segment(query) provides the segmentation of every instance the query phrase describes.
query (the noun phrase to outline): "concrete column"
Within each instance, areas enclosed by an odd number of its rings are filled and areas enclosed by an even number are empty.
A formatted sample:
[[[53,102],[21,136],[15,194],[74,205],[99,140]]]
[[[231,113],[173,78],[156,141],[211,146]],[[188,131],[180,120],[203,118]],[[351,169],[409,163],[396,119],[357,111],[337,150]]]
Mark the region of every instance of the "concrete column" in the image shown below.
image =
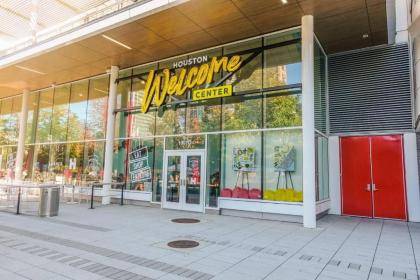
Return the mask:
[[[306,15],[302,17],[302,104],[303,126],[303,226],[309,228],[316,228],[316,208],[315,177],[315,130],[314,107],[314,38],[313,15]]]
[[[16,181],[20,181],[22,180],[22,176],[23,162],[25,150],[25,141],[27,121],[28,112],[29,92],[28,90],[24,90],[23,94],[22,95],[22,104],[20,117],[19,124],[19,129],[18,142],[16,158],[15,169],[15,179]]]
[[[408,42],[408,28],[410,19],[409,18],[409,13],[411,4],[411,0],[395,0],[395,43],[401,43]]]
[[[106,137],[105,150],[105,159],[104,174],[103,183],[107,184],[112,183],[112,175],[113,153],[114,136],[115,120],[114,111],[116,106],[117,94],[117,87],[116,80],[118,77],[119,66],[111,66],[110,80],[109,93],[108,105],[107,120]],[[110,185],[103,185],[103,193],[102,204],[110,204],[110,197],[109,195]]]

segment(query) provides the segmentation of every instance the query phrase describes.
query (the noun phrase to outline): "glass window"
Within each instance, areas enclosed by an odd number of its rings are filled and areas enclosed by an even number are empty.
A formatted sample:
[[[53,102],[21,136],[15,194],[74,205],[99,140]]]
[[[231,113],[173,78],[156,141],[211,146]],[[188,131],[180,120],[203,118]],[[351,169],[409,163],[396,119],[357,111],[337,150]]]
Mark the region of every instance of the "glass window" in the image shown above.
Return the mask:
[[[301,94],[288,94],[288,92],[276,92],[265,95],[264,122],[266,128],[277,128],[281,127],[302,126],[302,113]]]
[[[116,182],[122,183],[126,181],[126,162],[127,148],[127,144],[129,140],[116,140],[114,141],[113,152],[113,181]]]
[[[117,88],[117,103],[116,108],[129,108],[129,98],[131,90],[131,78],[119,81]],[[127,115],[124,113],[117,113],[115,123],[115,138],[122,138],[126,137],[127,131]],[[132,70],[119,71],[119,78],[122,78],[131,76]]]
[[[190,102],[188,105],[187,110],[186,122],[187,128],[187,133],[197,133],[204,132],[221,131],[221,99],[211,99],[203,102],[198,103],[194,103]]]
[[[36,143],[42,143],[51,141],[51,122],[53,103],[53,89],[47,89],[40,92],[39,103],[39,107],[36,136]]]
[[[327,104],[326,101],[326,57],[322,51],[315,39],[314,54],[314,96],[315,118],[315,128],[322,133],[326,133]]]
[[[79,141],[84,140],[85,136],[85,126],[87,110],[88,86],[88,80],[79,82],[71,84],[71,93],[69,109],[68,126],[68,135],[67,137],[68,141]]]
[[[328,152],[328,139],[318,134],[316,136],[316,169],[317,197],[317,201],[324,200],[329,198],[329,187]]]
[[[128,169],[129,174],[128,178],[129,182],[128,184],[128,188],[134,190],[152,192],[152,171],[154,163],[154,138],[149,139],[132,139],[130,142]]]
[[[161,201],[161,197],[163,180],[162,174],[163,170],[163,164],[164,142],[164,138],[155,138],[154,160],[153,179],[153,191],[152,200],[155,201]]]
[[[18,97],[3,99],[1,103],[0,129],[0,139],[1,143],[0,144],[4,144],[8,145],[12,144],[16,144],[18,136],[19,126],[19,116],[21,109],[21,96],[16,96]]]
[[[30,144],[34,143],[35,141],[36,127],[37,123],[38,107],[38,102],[39,94],[38,92],[34,92],[29,94],[28,107],[28,115],[27,119],[26,138],[25,143]]]
[[[217,199],[220,193],[220,176],[221,154],[221,141],[222,137],[221,134],[209,134],[207,137],[207,165],[206,163],[207,175],[206,202],[206,206],[211,207],[217,207]]]
[[[4,147],[0,148],[0,176],[3,180],[10,181],[14,180],[15,175],[15,171],[16,153],[17,147],[13,146],[6,146],[8,147]]]
[[[264,200],[298,202],[303,202],[303,160],[302,129],[295,129],[293,130],[270,131],[264,132]]]
[[[84,162],[83,166],[84,170],[83,175],[83,180],[87,182],[97,182],[102,181],[103,177],[104,161],[104,149],[105,143],[102,141],[97,141],[93,142],[87,142],[85,145]]]
[[[32,176],[34,159],[34,154],[35,146],[33,145],[26,145],[25,148],[23,165],[22,174],[22,179],[25,180],[31,180]]]
[[[66,150],[66,144],[55,144],[50,146],[49,161],[49,172],[51,181],[52,181],[58,184],[60,183],[64,183],[65,182],[64,177],[65,164],[66,154],[65,156]]]
[[[204,149],[205,147],[205,135],[194,135],[188,136],[182,135],[184,136],[180,136],[166,137],[165,146],[166,150],[179,150],[198,149]]]
[[[156,113],[156,135],[172,135],[185,133],[186,129],[186,109],[185,105],[179,105],[175,106],[163,106],[158,109]]]
[[[245,95],[229,97],[223,99],[222,116],[222,124],[223,130],[233,130],[256,129],[262,127],[262,111],[261,94],[256,94],[252,95]]]
[[[64,172],[65,182],[69,184],[81,184],[82,182],[83,169],[85,144],[83,143],[68,143],[66,149],[67,149],[66,153],[65,170]]]
[[[66,141],[67,137],[68,119],[69,112],[70,90],[70,85],[66,85],[55,88],[54,95],[54,103],[52,117],[52,122],[51,133],[53,141]]]
[[[233,92],[238,92],[258,89],[262,89],[262,52],[258,51],[255,53],[247,53],[241,55],[242,61],[242,65],[238,71],[233,74],[231,78],[226,81],[226,84],[233,84]],[[239,52],[250,49],[262,47],[262,39],[256,39],[255,40],[243,42],[227,46],[224,48],[224,52],[227,56],[234,55]],[[249,59],[252,55],[253,59],[244,65],[245,60]]]
[[[264,50],[264,88],[268,88],[281,86],[301,83],[301,43],[300,42],[274,48]],[[300,38],[300,32],[293,31],[285,34],[281,33],[265,38],[265,45],[270,45],[283,42],[290,40]]]
[[[261,144],[261,132],[253,132],[251,133],[240,133],[224,134],[222,138],[222,185],[223,189],[221,192],[221,197],[230,197],[248,199],[261,199],[261,159],[262,155]]]
[[[106,76],[94,79],[89,81],[89,97],[87,113],[86,130],[85,139],[93,140],[94,139],[104,139],[105,137],[107,110],[108,94],[109,76]]]
[[[50,145],[44,144],[37,144],[39,145],[35,145],[34,160],[32,176],[32,181],[40,183],[43,182],[48,182],[49,180],[49,176],[48,172],[49,168],[49,157]]]

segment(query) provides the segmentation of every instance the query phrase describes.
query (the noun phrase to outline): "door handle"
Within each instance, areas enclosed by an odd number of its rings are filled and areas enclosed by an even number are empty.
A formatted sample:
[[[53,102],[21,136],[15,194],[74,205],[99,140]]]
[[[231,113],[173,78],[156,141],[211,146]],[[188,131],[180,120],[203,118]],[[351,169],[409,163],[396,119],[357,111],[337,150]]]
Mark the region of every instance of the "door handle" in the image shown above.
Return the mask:
[[[372,184],[372,190],[374,191],[378,191],[378,189],[377,189],[375,184]]]
[[[371,191],[371,184],[367,184],[366,192],[367,191]]]

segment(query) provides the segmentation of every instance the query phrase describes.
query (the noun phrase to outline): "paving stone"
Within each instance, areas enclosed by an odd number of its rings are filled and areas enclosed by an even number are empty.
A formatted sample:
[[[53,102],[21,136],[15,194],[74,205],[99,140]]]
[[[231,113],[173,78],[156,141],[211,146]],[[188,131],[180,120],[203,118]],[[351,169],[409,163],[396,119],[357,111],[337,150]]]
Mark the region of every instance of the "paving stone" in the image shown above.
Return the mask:
[[[372,266],[370,271],[372,272],[370,273],[379,274],[379,275],[383,274],[383,270],[382,268],[374,267]]]

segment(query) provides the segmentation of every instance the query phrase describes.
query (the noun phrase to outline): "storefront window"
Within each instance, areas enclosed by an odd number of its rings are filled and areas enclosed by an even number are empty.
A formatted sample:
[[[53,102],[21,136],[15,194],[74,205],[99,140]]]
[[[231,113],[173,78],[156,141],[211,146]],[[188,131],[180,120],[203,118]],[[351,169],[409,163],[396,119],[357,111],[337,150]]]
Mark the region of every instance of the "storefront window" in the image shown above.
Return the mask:
[[[14,146],[5,146],[0,149],[0,179],[10,182],[14,181],[15,175],[16,151],[18,149]]]
[[[172,135],[181,134],[185,133],[186,129],[186,109],[185,105],[163,106],[158,109],[156,113],[156,135]]]
[[[193,135],[191,136],[180,136],[166,137],[165,145],[165,149],[168,150],[181,150],[200,149],[204,149],[205,147],[205,135]]]
[[[78,185],[82,183],[84,158],[85,144],[83,143],[68,143],[66,149],[67,149],[66,156],[66,160],[64,174],[65,182],[69,184],[78,184]]]
[[[128,170],[129,174],[128,179],[128,189],[142,191],[152,192],[152,171],[154,164],[154,138],[148,139],[130,139],[130,146],[128,158]]]
[[[49,180],[48,172],[49,168],[49,159],[50,145],[43,144],[42,144],[35,145],[34,160],[32,176],[32,181],[39,183],[44,182],[48,182]]]
[[[51,133],[51,122],[53,102],[53,89],[47,89],[40,92],[39,101],[39,108],[37,125],[36,136],[36,143],[43,143],[48,142],[52,140]]]
[[[25,143],[27,144],[31,144],[35,142],[36,127],[37,123],[38,113],[38,101],[39,96],[38,92],[34,92],[29,94],[28,107],[28,113],[26,131],[25,138]]]
[[[59,184],[59,183],[63,183],[65,182],[64,177],[64,171],[66,167],[65,164],[66,154],[65,156],[66,150],[66,144],[55,144],[50,146],[49,161],[49,172],[51,181],[52,181]]]
[[[245,95],[229,97],[223,99],[222,116],[222,124],[223,130],[236,130],[253,129],[257,129],[262,127],[262,113],[261,115],[262,107],[261,94],[255,94],[253,95]]]
[[[129,98],[131,90],[131,78],[127,78],[129,79],[119,80],[117,87],[117,101],[116,108],[118,109],[123,108],[127,108],[129,103]],[[127,136],[127,115],[123,113],[116,114],[115,127],[115,138],[123,138]],[[132,73],[132,69],[119,72],[119,78],[129,77]]]
[[[207,136],[207,157],[206,170],[207,174],[206,195],[206,206],[211,207],[217,207],[217,199],[220,194],[220,182],[221,150],[221,141],[222,137],[221,134],[211,134]]]
[[[262,87],[262,55],[261,51],[257,51],[254,53],[252,52],[241,55],[242,61],[242,65],[238,71],[233,74],[231,78],[226,81],[226,84],[233,84],[233,92],[238,92],[259,89]],[[254,39],[256,40],[249,41],[227,46],[224,49],[224,53],[227,55],[233,55],[240,52],[251,49],[258,48],[262,47],[262,39]],[[254,57],[247,63],[243,63],[251,57]]]
[[[264,132],[264,194],[263,196],[264,200],[295,202],[303,202],[303,156],[302,133],[301,129],[269,131]]]
[[[153,136],[155,129],[155,111],[151,110],[147,113],[137,113],[128,115],[128,119],[130,130],[130,137],[144,137]],[[140,105],[144,95],[145,79],[141,78],[133,78],[132,86],[132,90],[130,100],[130,104],[140,104],[134,106],[138,106]]]
[[[89,96],[87,112],[86,130],[86,134],[85,138],[90,140],[97,139],[104,139],[105,137],[107,110],[108,94],[109,76],[105,76],[99,78],[93,79],[89,81]]]
[[[314,52],[314,96],[315,118],[315,128],[322,133],[326,133],[327,106],[326,95],[326,69],[327,59],[321,48],[315,39]]]
[[[164,142],[164,138],[155,138],[154,160],[153,179],[153,191],[152,200],[155,201],[161,201],[162,188],[163,182],[163,164]]]
[[[285,127],[302,126],[302,113],[301,94],[291,94],[288,92],[275,92],[266,95],[265,99],[264,118],[265,128],[276,128]]]
[[[316,142],[316,173],[317,201],[324,200],[329,198],[329,187],[328,152],[328,139],[318,134],[315,136]]]
[[[264,88],[269,88],[302,83],[301,82],[301,42],[297,42],[286,45],[268,49],[264,51]],[[300,33],[297,31],[293,31],[285,34],[281,33],[277,35],[268,37],[264,39],[265,45],[272,45],[300,38]]]
[[[69,112],[70,90],[70,85],[66,85],[55,88],[54,95],[54,103],[53,108],[51,129],[52,141],[64,141],[67,139],[68,119]]]
[[[125,182],[126,176],[126,162],[127,148],[127,144],[129,140],[115,140],[114,142],[113,153],[113,181],[116,182],[121,183]]]
[[[68,141],[77,141],[84,140],[85,136],[85,127],[87,108],[88,86],[89,81],[85,80],[85,81],[78,82],[71,85],[71,93],[69,109],[68,128],[68,135],[67,137]]]
[[[31,180],[32,176],[34,159],[34,154],[35,146],[33,145],[26,145],[25,148],[23,164],[22,173],[22,179],[25,180]]]
[[[261,132],[255,132],[253,133],[240,133],[224,134],[222,138],[222,185],[223,189],[221,192],[221,197],[228,197],[248,199],[260,199],[262,194],[261,181],[261,172],[262,168],[261,163],[262,152],[261,139]]]
[[[221,100],[217,99],[213,99],[200,103],[189,103],[187,109],[187,115],[186,119],[187,125],[187,133],[195,133],[206,132],[221,131]]]
[[[21,96],[16,96],[18,97],[3,99],[1,103],[0,128],[0,140],[1,144],[9,145],[17,142],[19,126],[19,116],[21,109]]]
[[[85,144],[84,162],[83,167],[84,172],[83,173],[83,180],[87,182],[98,182],[103,179],[104,157],[104,141],[95,141],[93,142],[89,142]]]

